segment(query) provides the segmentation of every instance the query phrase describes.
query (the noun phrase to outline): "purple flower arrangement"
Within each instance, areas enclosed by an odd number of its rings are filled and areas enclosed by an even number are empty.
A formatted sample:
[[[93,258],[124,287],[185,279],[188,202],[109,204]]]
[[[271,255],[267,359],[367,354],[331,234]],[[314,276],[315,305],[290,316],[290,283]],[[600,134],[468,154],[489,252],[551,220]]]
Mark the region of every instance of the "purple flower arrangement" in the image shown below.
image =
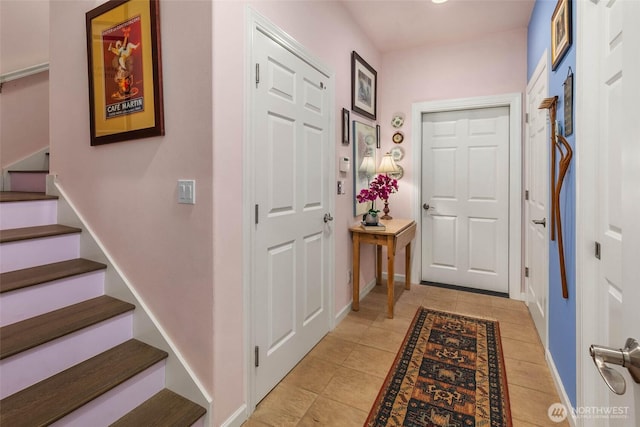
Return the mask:
[[[369,213],[375,216],[380,211],[375,209],[375,200],[378,198],[386,202],[391,194],[398,191],[398,183],[396,179],[390,177],[386,174],[379,174],[369,185],[369,189],[362,189],[356,198],[359,203],[363,203],[371,201],[373,206],[369,209]]]

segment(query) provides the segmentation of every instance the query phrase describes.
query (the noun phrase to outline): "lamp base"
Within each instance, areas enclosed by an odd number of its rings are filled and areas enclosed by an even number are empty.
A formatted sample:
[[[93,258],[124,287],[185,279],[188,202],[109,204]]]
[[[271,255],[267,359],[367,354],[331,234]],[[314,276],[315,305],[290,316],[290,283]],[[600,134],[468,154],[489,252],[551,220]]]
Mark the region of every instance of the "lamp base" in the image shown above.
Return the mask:
[[[385,204],[383,210],[384,214],[380,219],[384,220],[388,220],[393,219],[389,214],[390,210],[388,206],[388,201],[385,201]]]

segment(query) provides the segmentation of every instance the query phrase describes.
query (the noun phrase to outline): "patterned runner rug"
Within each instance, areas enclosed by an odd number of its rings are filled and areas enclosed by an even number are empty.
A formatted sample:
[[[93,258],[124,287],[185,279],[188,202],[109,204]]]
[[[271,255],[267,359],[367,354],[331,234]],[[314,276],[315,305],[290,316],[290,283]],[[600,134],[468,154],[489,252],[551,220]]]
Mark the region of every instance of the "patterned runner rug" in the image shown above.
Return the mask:
[[[391,369],[369,414],[365,426],[476,427],[512,426],[504,362],[498,322],[419,308]]]

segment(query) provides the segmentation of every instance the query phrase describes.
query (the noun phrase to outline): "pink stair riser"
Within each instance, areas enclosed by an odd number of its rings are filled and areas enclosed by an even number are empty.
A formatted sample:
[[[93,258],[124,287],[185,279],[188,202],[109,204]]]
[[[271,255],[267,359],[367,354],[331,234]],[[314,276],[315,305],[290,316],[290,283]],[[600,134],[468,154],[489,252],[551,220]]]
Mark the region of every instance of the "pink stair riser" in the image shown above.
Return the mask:
[[[38,201],[0,203],[0,229],[7,229],[54,224],[57,222],[57,200],[40,200]]]
[[[46,192],[46,178],[49,172],[11,173],[10,171],[10,181],[11,191],[34,192]]]
[[[165,361],[161,361],[122,384],[116,387],[51,425],[53,427],[71,427],[106,426],[114,422],[138,406],[165,387]]]
[[[132,338],[133,328],[133,313],[129,312],[91,326],[7,358],[0,361],[0,398],[3,398],[101,353]]]
[[[4,243],[0,244],[0,272],[12,271],[56,262],[78,258],[79,256],[79,233],[65,235],[12,242]]]
[[[33,317],[93,298],[104,295],[104,271],[97,271],[36,285],[4,293],[0,298],[0,327]]]

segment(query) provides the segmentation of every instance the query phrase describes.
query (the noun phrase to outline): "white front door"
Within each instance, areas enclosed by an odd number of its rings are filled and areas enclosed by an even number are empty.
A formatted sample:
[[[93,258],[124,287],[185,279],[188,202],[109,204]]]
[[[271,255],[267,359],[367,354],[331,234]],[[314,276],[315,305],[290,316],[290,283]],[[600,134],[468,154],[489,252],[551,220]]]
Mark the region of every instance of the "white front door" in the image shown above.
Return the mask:
[[[494,107],[488,108],[431,113],[423,114],[422,133],[422,199],[429,208],[422,211],[422,269],[421,280],[449,284],[505,293],[509,290],[509,107]]]
[[[330,269],[331,223],[324,220],[329,211],[331,192],[329,164],[334,152],[330,124],[330,105],[327,87],[331,81],[330,77],[260,30],[254,32],[254,60],[259,69],[256,79],[253,111],[255,220],[253,260],[253,333],[256,356],[254,402],[261,400],[330,329]]]
[[[600,246],[600,260],[587,251],[581,261],[584,272],[580,285],[584,292],[580,309],[583,323],[578,351],[582,361],[579,402],[582,407],[594,407],[607,411],[604,416],[594,417],[579,408],[578,417],[585,426],[637,426],[640,421],[640,384],[635,383],[625,368],[613,365],[609,366],[622,374],[626,383],[626,394],[618,395],[609,391],[588,355],[588,345],[595,344],[620,349],[628,338],[640,339],[640,230],[637,223],[640,205],[640,129],[638,122],[640,111],[638,104],[640,65],[638,54],[640,50],[640,3],[636,1],[581,2],[578,10],[581,27],[585,28],[583,66],[585,86],[584,115],[584,131],[577,135],[578,145],[584,139],[586,155],[581,158],[592,162],[582,165],[579,198],[587,201],[579,209],[594,207],[594,230],[592,243],[597,242]],[[588,223],[583,226],[588,235]]]
[[[548,81],[547,52],[545,51],[527,87],[527,107],[528,120],[525,144],[525,284],[527,304],[535,324],[542,343],[546,347],[547,340],[548,252],[549,244],[548,239],[549,215],[548,211],[549,189],[549,167],[548,156],[550,143],[549,139],[548,110],[538,108],[543,100],[548,97]],[[539,223],[546,220],[545,224]]]

